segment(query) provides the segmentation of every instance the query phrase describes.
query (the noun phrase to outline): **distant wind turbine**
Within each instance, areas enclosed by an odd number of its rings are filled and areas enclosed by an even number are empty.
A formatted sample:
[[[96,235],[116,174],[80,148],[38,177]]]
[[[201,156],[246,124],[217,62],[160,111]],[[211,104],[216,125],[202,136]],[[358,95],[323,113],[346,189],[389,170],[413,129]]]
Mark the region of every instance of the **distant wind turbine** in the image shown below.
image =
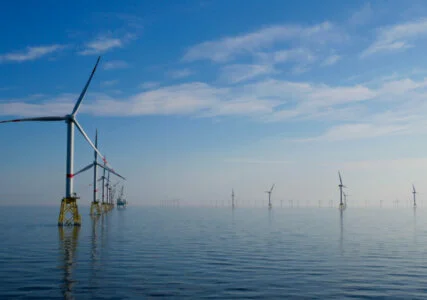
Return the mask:
[[[234,210],[235,206],[235,196],[234,189],[232,189],[232,195],[231,193],[232,203],[232,207]]]
[[[275,184],[274,183],[269,191],[265,191],[265,193],[268,193],[268,198],[269,202],[268,206],[270,210],[272,208],[271,199],[271,194],[274,188]]]
[[[345,208],[347,205],[347,198],[349,195],[344,192],[343,193],[344,198],[344,202]]]
[[[413,189],[413,193],[412,191],[413,195],[413,204],[415,208],[416,206],[416,195],[417,193],[415,188],[414,185],[412,185]]]
[[[77,175],[86,171],[92,168],[94,172],[93,177],[93,199],[91,205],[90,214],[92,215],[97,214],[101,214],[101,207],[99,206],[99,202],[97,198],[97,168],[99,167],[112,173],[125,180],[126,179],[117,173],[112,169],[108,167],[104,164],[100,164],[97,159],[98,155],[97,151],[94,151],[94,161],[87,166],[75,173],[74,176],[78,176]],[[98,131],[96,131],[95,140],[95,147],[98,148]]]
[[[340,172],[338,172],[340,182],[339,186],[340,192],[340,209],[344,209],[345,207],[344,203],[343,202],[343,188],[345,188],[347,187],[343,185],[342,178]]]

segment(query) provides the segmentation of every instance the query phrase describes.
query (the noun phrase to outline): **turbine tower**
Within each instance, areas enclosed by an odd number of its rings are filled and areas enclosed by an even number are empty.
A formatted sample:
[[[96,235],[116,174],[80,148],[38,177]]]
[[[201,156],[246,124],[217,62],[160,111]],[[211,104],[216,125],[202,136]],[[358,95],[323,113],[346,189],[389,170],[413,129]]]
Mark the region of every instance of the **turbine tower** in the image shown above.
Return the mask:
[[[77,128],[90,145],[104,161],[105,165],[107,163],[104,157],[95,146],[89,138],[77,120],[76,116],[99,63],[100,58],[99,56],[90,76],[76,102],[71,114],[63,116],[52,116],[42,117],[26,118],[2,121],[0,123],[31,121],[53,122],[58,121],[65,121],[67,128],[67,141],[66,164],[66,182],[65,195],[61,202],[61,206],[58,221],[59,226],[69,225],[80,226],[81,224],[81,218],[78,211],[77,200],[79,198],[74,191],[74,174],[73,170],[74,166],[74,129]]]
[[[105,212],[107,211],[107,208],[105,200],[105,192],[106,182],[105,184],[106,178],[106,170],[104,167],[103,172],[103,174],[100,179],[101,181],[102,179],[102,201],[101,208],[102,206],[102,211]],[[104,165],[105,167],[105,162]]]
[[[268,201],[269,199],[268,208],[270,209],[272,208],[271,199],[271,194],[275,185],[274,183],[269,191],[265,191],[265,193],[268,193]]]
[[[235,206],[235,196],[234,189],[232,189],[232,195],[231,193],[232,203],[232,207],[234,210]]]
[[[413,204],[415,208],[416,206],[416,193],[417,193],[415,189],[414,185],[412,185],[413,189],[413,193],[412,191],[413,195]]]
[[[345,188],[347,187],[343,185],[342,178],[340,172],[338,172],[340,182],[339,186],[340,192],[340,209],[344,209],[345,207],[344,203],[343,202],[343,188]]]
[[[97,198],[97,168],[100,167],[103,169],[108,171],[125,180],[126,179],[117,173],[112,169],[108,168],[105,164],[103,165],[99,163],[98,162],[97,157],[98,159],[98,154],[95,150],[94,153],[94,161],[74,174],[74,177],[81,173],[82,173],[92,168],[93,168],[94,172],[93,177],[93,188],[94,186],[93,195],[93,200],[91,204],[90,215],[96,215],[94,214],[100,215],[101,213],[101,208],[99,204],[99,200]],[[95,147],[98,148],[98,132],[96,129],[95,142]]]

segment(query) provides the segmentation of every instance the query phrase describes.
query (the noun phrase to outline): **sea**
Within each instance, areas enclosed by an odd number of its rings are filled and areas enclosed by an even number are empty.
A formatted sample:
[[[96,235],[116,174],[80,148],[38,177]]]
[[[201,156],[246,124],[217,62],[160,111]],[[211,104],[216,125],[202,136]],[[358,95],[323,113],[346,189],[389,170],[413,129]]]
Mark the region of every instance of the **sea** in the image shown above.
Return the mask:
[[[82,227],[57,227],[58,207],[0,207],[0,299],[282,299],[427,299],[427,208],[348,208],[342,212],[335,208],[238,208],[220,207],[216,208],[198,207],[138,207],[128,206],[95,218],[89,217],[89,207],[81,207]]]

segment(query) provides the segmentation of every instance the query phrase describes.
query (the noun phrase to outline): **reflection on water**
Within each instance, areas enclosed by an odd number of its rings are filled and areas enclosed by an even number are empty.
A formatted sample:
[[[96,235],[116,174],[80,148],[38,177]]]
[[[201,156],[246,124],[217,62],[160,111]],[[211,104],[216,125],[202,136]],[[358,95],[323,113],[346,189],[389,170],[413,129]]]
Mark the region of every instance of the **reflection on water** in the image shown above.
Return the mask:
[[[61,287],[61,289],[64,299],[74,299],[73,292],[74,285],[76,281],[73,277],[72,273],[75,265],[75,257],[79,234],[80,230],[80,226],[67,227],[63,227],[58,227],[59,233],[60,249],[62,256],[62,263],[60,268],[63,269],[63,277]]]
[[[414,244],[417,244],[417,233],[418,235],[417,228],[417,209],[415,205],[413,208],[413,230]]]
[[[341,209],[339,210],[340,214],[340,252],[342,256],[344,253],[343,241],[344,237],[344,233],[343,218],[344,211]]]
[[[90,252],[91,250],[90,261],[90,271],[89,284],[91,287],[92,292],[93,290],[92,299],[95,295],[95,291],[99,288],[98,281],[99,273],[101,269],[101,266],[99,261],[100,257],[100,249],[98,249],[98,239],[99,225],[99,221],[101,217],[98,215],[92,215],[91,218],[91,245]]]

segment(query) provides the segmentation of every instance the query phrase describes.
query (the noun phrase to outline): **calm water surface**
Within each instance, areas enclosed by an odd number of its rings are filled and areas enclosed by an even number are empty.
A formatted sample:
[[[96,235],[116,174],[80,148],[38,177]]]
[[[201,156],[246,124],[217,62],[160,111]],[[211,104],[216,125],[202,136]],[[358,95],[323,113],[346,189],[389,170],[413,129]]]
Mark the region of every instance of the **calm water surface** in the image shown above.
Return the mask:
[[[88,207],[81,207],[83,224],[80,229],[66,228],[62,230],[56,226],[58,207],[35,207],[29,208],[3,207],[0,212],[0,299],[59,299],[149,299],[154,297],[191,299],[284,299],[427,299],[427,210],[406,208],[396,209],[375,209],[349,208],[342,214],[335,208],[277,208],[270,211],[260,208],[238,208],[234,211],[226,208],[153,208],[131,207],[91,220]]]

